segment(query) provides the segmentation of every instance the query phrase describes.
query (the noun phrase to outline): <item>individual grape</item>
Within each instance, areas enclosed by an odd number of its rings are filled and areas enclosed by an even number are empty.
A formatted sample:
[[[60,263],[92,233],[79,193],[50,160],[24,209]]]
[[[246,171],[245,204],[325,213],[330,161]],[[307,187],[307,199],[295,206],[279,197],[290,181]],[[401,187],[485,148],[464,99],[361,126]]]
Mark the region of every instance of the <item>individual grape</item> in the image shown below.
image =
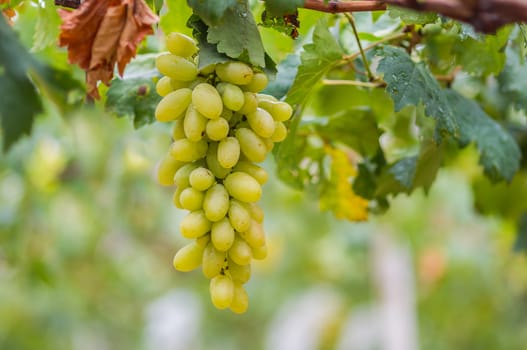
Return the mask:
[[[240,156],[240,148],[239,141],[234,137],[227,137],[219,143],[218,147],[218,151],[217,158],[220,165],[225,168],[231,168],[237,164]]]
[[[189,175],[189,184],[195,189],[199,191],[205,191],[213,185],[215,181],[215,177],[209,169],[202,167],[198,167],[192,171]]]
[[[216,65],[215,64],[211,64],[209,65],[204,67],[199,70],[199,74],[205,76],[212,74],[216,71],[215,70]]]
[[[224,181],[224,185],[227,191],[231,196],[240,201],[248,203],[255,202],[259,200],[262,194],[261,185],[251,176],[243,172],[233,172],[226,177]]]
[[[237,111],[241,109],[244,104],[244,94],[242,90],[237,86],[233,84],[227,83],[220,83],[222,86],[221,92],[219,89],[219,84],[217,87],[220,92],[224,106],[233,111]]]
[[[191,101],[192,90],[187,88],[183,88],[169,93],[163,97],[156,107],[155,112],[155,117],[158,121],[162,122],[166,122],[178,119],[178,118],[182,117],[185,111],[189,105]]]
[[[182,209],[184,209],[180,201],[180,195],[184,188],[177,187],[175,191],[172,198],[174,206],[177,208]]]
[[[271,95],[267,94],[258,93],[256,96],[257,96],[257,101],[258,99],[259,104],[263,101],[267,101],[278,102],[278,99]]]
[[[229,122],[234,114],[235,113],[231,110],[227,108],[224,108],[220,117],[221,118],[225,119],[228,123]]]
[[[244,103],[242,107],[238,110],[238,113],[245,115],[253,112],[257,110],[258,105],[258,101],[257,99],[256,94],[255,94],[251,92],[244,92]]]
[[[173,261],[174,268],[179,271],[186,272],[191,271],[195,269],[201,265],[202,261],[202,256],[205,248],[194,242],[181,248],[175,255]]]
[[[220,220],[225,217],[228,211],[229,207],[229,194],[225,188],[222,184],[216,184],[208,189],[205,195],[203,203],[203,209],[208,220],[215,222]]]
[[[189,141],[188,139],[180,139],[173,142],[170,149],[171,154],[175,159],[186,162],[192,162],[196,160],[200,159],[206,156],[207,152],[208,146],[207,142],[203,140],[196,142]]]
[[[225,118],[219,117],[221,118],[210,120],[208,121],[206,127],[206,134],[211,140],[215,141],[219,141],[223,139],[228,136],[230,128],[229,123]]]
[[[206,158],[207,167],[210,169],[216,178],[221,179],[225,178],[231,171],[231,169],[223,168],[219,163],[217,157],[218,143],[211,143],[208,150]]]
[[[184,127],[184,132],[186,137],[189,141],[196,142],[200,141],[204,135],[206,126],[208,121],[209,120],[196,110],[192,104],[190,104],[187,109],[183,123]]]
[[[203,210],[198,210],[188,213],[183,219],[180,223],[180,230],[183,236],[190,239],[197,238],[210,231],[212,224],[207,218]]]
[[[193,89],[198,85],[203,83],[207,83],[207,80],[203,77],[198,76],[197,78],[190,83],[188,87],[191,89]]]
[[[263,246],[251,248],[253,258],[257,260],[262,260],[266,258],[268,253],[268,250],[266,245],[263,245]]]
[[[254,73],[252,80],[247,84],[241,87],[246,91],[252,92],[256,93],[261,91],[264,90],[268,83],[268,79],[266,75],[264,73],[258,72],[259,73]]]
[[[229,220],[232,226],[235,230],[239,232],[243,232],[249,230],[251,224],[252,218],[248,209],[243,203],[236,200],[232,199],[230,203],[228,214]]]
[[[240,128],[235,131],[235,135],[238,140],[240,144],[240,148],[243,154],[251,161],[256,162],[260,162],[264,161],[267,154],[267,148],[262,138],[257,135],[251,130],[247,128]]]
[[[271,140],[276,143],[279,142],[283,141],[287,136],[287,129],[285,125],[281,122],[276,120],[275,125],[275,130],[272,136],[271,135]]]
[[[255,112],[247,114],[247,119],[253,131],[258,135],[264,138],[270,137],[274,134],[275,128],[275,122],[271,114],[264,109],[258,107]]]
[[[189,177],[192,171],[198,167],[198,165],[193,163],[189,163],[182,166],[182,167],[177,170],[174,176],[174,182],[178,188],[182,189],[186,188],[190,186]]]
[[[263,143],[264,142],[267,152],[271,152],[272,151],[274,147],[274,142],[270,139],[272,138],[262,138]]]
[[[270,112],[273,117],[276,121],[283,122],[289,120],[291,117],[293,112],[292,108],[288,103],[282,102],[281,101],[274,104],[273,103],[272,109]]]
[[[210,241],[211,240],[211,236],[210,234],[206,234],[201,236],[197,238],[196,238],[195,242],[202,247],[205,248]]]
[[[225,261],[225,253],[220,251],[216,249],[212,242],[209,242],[203,252],[202,265],[202,270],[204,275],[209,279],[219,275],[221,271]]]
[[[248,308],[249,303],[249,299],[248,295],[246,291],[241,284],[234,283],[233,293],[233,297],[230,306],[230,310],[238,314],[242,314],[246,312]]]
[[[211,300],[214,306],[219,309],[224,309],[230,306],[233,298],[234,290],[234,285],[231,279],[227,276],[221,274],[211,279],[209,290],[211,296]]]
[[[250,213],[251,218],[253,218],[256,222],[261,223],[263,222],[264,217],[264,213],[262,208],[255,203],[246,203],[247,207]]]
[[[182,207],[187,210],[192,211],[198,210],[202,208],[204,197],[204,193],[195,189],[191,187],[187,187],[180,193],[179,200]]]
[[[164,186],[170,186],[174,185],[174,176],[178,169],[182,167],[185,163],[179,161],[175,159],[169,154],[168,154],[158,163],[156,172],[157,174],[157,179],[159,183]]]
[[[196,109],[198,111],[206,117],[210,119],[214,119],[219,118],[222,112],[223,108],[223,103],[220,95],[214,86],[207,83],[200,83],[193,89],[192,94],[192,103]]]
[[[240,160],[237,164],[233,169],[233,171],[239,171],[244,172],[250,175],[256,179],[261,185],[265,184],[267,181],[269,176],[266,170],[263,168],[253,163],[246,161]]]
[[[173,91],[174,89],[172,85],[170,77],[164,76],[157,81],[156,86],[156,92],[162,97]]]
[[[246,64],[242,62],[232,61],[227,62],[216,65],[216,73],[222,81],[238,85],[245,85],[250,83],[252,79],[254,74],[251,68]]]
[[[250,278],[251,274],[251,266],[250,264],[244,265],[239,265],[232,261],[232,259],[228,258],[228,263],[227,261],[229,274],[235,283],[244,284],[248,282]]]
[[[243,240],[239,238],[236,238],[228,252],[228,254],[232,261],[239,265],[246,265],[250,263],[252,256],[252,252],[250,246]]]
[[[186,81],[181,81],[170,78],[171,85],[173,90],[176,90],[184,88],[189,88],[192,82]]]
[[[166,39],[166,44],[167,48],[172,54],[183,57],[189,57],[195,54],[199,50],[193,39],[181,33],[174,33],[167,34]]]
[[[182,119],[178,119],[174,121],[174,124],[172,130],[172,138],[174,141],[177,140],[185,138],[184,125],[184,123]]]
[[[196,65],[192,62],[182,57],[171,54],[162,54],[156,58],[156,67],[160,73],[171,78],[172,79],[180,81],[190,81],[194,80],[197,76],[198,72]]]
[[[251,248],[256,248],[265,245],[265,234],[263,228],[261,224],[253,220],[248,230],[244,232],[240,232],[240,236],[248,243]]]
[[[230,223],[228,218],[225,217],[219,221],[212,224],[211,233],[211,239],[214,246],[218,251],[226,252],[232,245],[235,237],[235,233],[233,228]]]

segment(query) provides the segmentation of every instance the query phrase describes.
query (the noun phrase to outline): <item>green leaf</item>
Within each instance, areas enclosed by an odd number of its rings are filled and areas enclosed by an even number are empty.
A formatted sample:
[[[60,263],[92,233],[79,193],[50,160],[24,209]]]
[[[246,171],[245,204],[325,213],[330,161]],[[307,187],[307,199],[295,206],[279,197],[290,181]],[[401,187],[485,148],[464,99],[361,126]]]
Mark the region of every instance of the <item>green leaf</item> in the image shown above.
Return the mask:
[[[390,46],[386,46],[377,52],[382,58],[377,69],[384,74],[384,79],[387,84],[386,90],[391,96],[395,105],[395,111],[399,111],[407,105],[415,105],[424,104],[426,115],[432,117],[437,121],[436,134],[436,138],[440,140],[442,134],[447,133],[451,135],[455,135],[457,131],[457,127],[455,118],[447,100],[438,82],[423,63],[417,63],[413,62],[410,56],[401,48]]]
[[[527,213],[524,213],[521,217],[518,222],[517,229],[517,236],[514,245],[514,251],[527,253]]]
[[[196,15],[192,15],[187,22],[187,26],[193,29],[193,35],[198,42],[199,52],[199,59],[198,68],[200,69],[211,65],[228,61],[229,57],[224,54],[218,52],[215,44],[212,44],[207,41],[207,36],[208,28],[206,24]]]
[[[315,27],[313,35],[313,42],[304,46],[304,50],[301,54],[301,63],[298,68],[298,72],[289,92],[287,96],[287,102],[291,104],[297,104],[302,102],[308,97],[309,93],[316,84],[332,67],[332,66],[342,58],[343,52],[341,48],[335,39],[328,30],[327,20],[320,20]]]
[[[166,0],[167,11],[162,14],[160,18],[160,26],[164,33],[178,32],[186,34],[191,34],[191,31],[187,25],[187,21],[192,14],[192,10],[187,5],[184,1],[178,0]]]
[[[187,4],[192,8],[194,13],[196,14],[209,26],[217,25],[222,21],[226,21],[226,18],[225,18],[227,11],[239,5],[239,1],[237,0],[208,1],[201,0],[187,0]],[[246,1],[241,1],[244,3]]]
[[[256,23],[250,10],[246,4],[238,4],[238,5],[225,11],[222,21],[214,25],[209,25],[208,32],[207,41],[212,44],[217,44],[216,48],[218,52],[223,53],[232,58],[239,58],[243,54],[247,54],[248,60],[252,65],[263,67],[266,65],[264,48],[262,42]]]
[[[296,54],[290,54],[282,61],[278,64],[276,78],[270,82],[262,93],[269,94],[279,99],[285,96],[289,90],[297,74],[298,68],[300,64],[300,56]]]
[[[123,79],[117,78],[113,79],[110,87],[107,92],[106,108],[121,117],[129,117],[133,122],[135,128],[137,128],[155,121],[154,115],[155,109],[161,98],[157,93],[155,89],[155,82],[160,76],[155,67],[155,54],[138,55],[127,67]]]
[[[39,2],[38,18],[36,24],[36,28],[33,40],[33,46],[31,51],[39,51],[44,49],[47,47],[56,43],[59,33],[59,29],[61,22],[61,20],[57,12],[54,1],[50,0],[45,0],[44,6]]]
[[[405,24],[419,24],[421,25],[435,22],[437,18],[437,14],[429,12],[424,12],[398,7],[389,4],[388,9],[390,17],[395,18],[399,17]]]
[[[453,90],[446,90],[446,96],[454,111],[456,111],[456,118],[459,128],[459,136],[458,141],[461,146],[465,146],[473,141],[476,144],[480,153],[480,163],[483,167],[485,173],[492,182],[503,180],[511,181],[514,175],[519,168],[520,164],[521,153],[517,143],[513,138],[504,128],[489,117],[480,107],[477,103],[464,97]]]
[[[527,66],[526,62],[523,62],[519,56],[514,50],[509,48],[507,51],[507,61],[503,70],[498,77],[498,81],[500,85],[501,92],[506,95],[509,99],[516,107],[527,111]]]
[[[474,196],[474,205],[481,214],[492,216],[500,216],[506,219],[514,220],[518,220],[523,213],[527,211],[527,201],[524,200],[527,198],[527,174],[519,171],[509,184],[504,182],[495,184],[490,181],[487,177],[481,176],[473,180],[472,184]]]
[[[303,7],[305,0],[266,0],[265,3],[266,10],[273,16],[282,16],[286,14],[290,14],[295,13],[298,7]]]

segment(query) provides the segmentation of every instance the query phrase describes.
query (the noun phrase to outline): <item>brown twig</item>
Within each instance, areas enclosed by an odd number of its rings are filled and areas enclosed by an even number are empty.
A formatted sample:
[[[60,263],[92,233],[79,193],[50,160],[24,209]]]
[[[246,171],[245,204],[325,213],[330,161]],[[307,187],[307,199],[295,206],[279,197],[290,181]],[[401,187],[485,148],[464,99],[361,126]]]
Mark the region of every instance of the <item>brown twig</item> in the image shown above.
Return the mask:
[[[76,9],[80,6],[81,2],[81,0],[55,0],[55,5],[60,6]]]
[[[362,1],[330,1],[326,3],[322,0],[305,0],[303,8],[324,12],[334,13],[367,11],[386,10],[386,5],[385,1],[370,0]]]

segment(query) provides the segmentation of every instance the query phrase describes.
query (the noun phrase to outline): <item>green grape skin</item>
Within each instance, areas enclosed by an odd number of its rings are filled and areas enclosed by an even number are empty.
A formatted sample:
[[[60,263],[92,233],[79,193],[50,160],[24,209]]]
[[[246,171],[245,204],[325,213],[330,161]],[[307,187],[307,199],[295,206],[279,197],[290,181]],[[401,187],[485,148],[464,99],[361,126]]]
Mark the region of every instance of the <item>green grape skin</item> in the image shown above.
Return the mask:
[[[253,220],[251,223],[249,230],[239,233],[242,238],[248,243],[251,248],[256,248],[265,245],[265,234],[263,228],[261,224]]]
[[[212,224],[207,218],[203,210],[198,210],[189,213],[184,217],[180,223],[180,230],[183,237],[191,239],[197,238],[201,236],[210,231]]]
[[[269,175],[265,169],[253,163],[246,161],[240,160],[233,169],[233,171],[239,171],[244,172],[250,175],[256,179],[261,185],[265,184],[268,180]]]
[[[228,217],[232,227],[239,232],[243,232],[249,230],[251,224],[252,218],[248,209],[243,203],[236,200],[232,198],[230,205],[228,213]]]
[[[270,136],[271,141],[275,142],[280,142],[284,140],[287,136],[288,132],[286,126],[281,122],[276,120],[275,125],[275,131],[271,137]]]
[[[156,107],[155,112],[155,117],[158,121],[163,122],[167,122],[175,120],[182,117],[185,111],[189,105],[191,101],[192,90],[187,88],[183,88],[169,93],[163,97]]]
[[[258,201],[261,197],[262,193],[262,189],[260,184],[251,176],[243,172],[233,172],[226,177],[224,181],[224,185],[228,193],[233,197],[238,200],[242,202],[249,203]]]
[[[204,83],[208,82],[207,81],[204,77],[199,77],[199,75],[196,79],[191,82],[190,83],[188,87],[193,90],[197,85]]]
[[[258,260],[262,260],[266,258],[268,253],[268,250],[267,245],[263,245],[263,246],[251,248],[252,256],[254,259]]]
[[[256,108],[258,109],[254,112],[247,115],[247,119],[250,126],[253,131],[258,135],[264,138],[269,138],[274,134],[275,128],[275,122],[271,114],[264,109],[260,108]]]
[[[196,244],[200,245],[201,247],[205,248],[210,241],[211,239],[211,235],[209,234],[205,234],[195,239]]]
[[[270,112],[274,119],[279,122],[283,122],[289,120],[291,117],[293,113],[293,109],[292,108],[288,103],[279,101],[280,102],[277,102],[272,105],[272,109]]]
[[[198,167],[191,172],[189,176],[189,183],[191,187],[199,191],[205,191],[211,187],[214,184],[215,180],[213,173],[209,169],[202,167]]]
[[[186,187],[181,193],[179,199],[180,203],[183,208],[191,211],[199,210],[202,206],[204,198],[204,193],[195,189],[191,187]]]
[[[160,73],[171,78],[172,79],[180,81],[192,81],[197,78],[198,71],[196,65],[192,62],[182,57],[171,54],[162,54],[156,58],[156,66]]]
[[[263,143],[264,142],[267,152],[271,152],[272,151],[274,147],[274,142],[270,139],[272,138],[262,138]]]
[[[240,153],[240,148],[239,141],[234,137],[228,137],[219,142],[217,158],[220,165],[225,168],[231,168],[237,164],[239,159]]]
[[[205,248],[201,246],[194,242],[181,248],[175,255],[173,259],[173,265],[175,269],[182,272],[186,272],[191,271],[197,268],[201,265],[202,261],[202,256]]]
[[[178,90],[184,88],[189,88],[191,82],[187,81],[181,81],[170,78],[171,85],[173,90]]]
[[[259,104],[263,101],[265,101],[278,102],[278,98],[277,100],[274,96],[267,94],[257,93],[256,96]]]
[[[220,117],[221,118],[225,119],[228,123],[229,122],[234,114],[235,113],[231,110],[227,108],[224,108]]]
[[[229,195],[225,187],[221,184],[216,184],[207,190],[203,203],[203,209],[208,220],[215,222],[220,220],[224,218],[228,212],[229,206]]]
[[[202,263],[202,271],[205,276],[210,279],[220,274],[225,261],[225,253],[220,251],[215,248],[212,242],[209,242],[203,252]]]
[[[199,70],[199,74],[205,76],[207,76],[214,73],[216,65],[215,64],[211,64],[209,65],[204,67]]]
[[[249,303],[249,298],[247,293],[243,286],[239,284],[234,283],[233,293],[233,297],[230,306],[231,311],[237,314],[241,314],[245,313],[248,309]]]
[[[231,169],[223,168],[219,163],[217,157],[218,143],[211,143],[208,149],[206,160],[207,167],[209,168],[216,178],[220,179],[224,179],[231,171]]]
[[[228,136],[229,130],[230,130],[229,123],[225,118],[219,117],[221,118],[210,120],[208,121],[206,127],[206,134],[211,140],[215,141],[219,141],[223,139]]]
[[[187,163],[177,170],[174,176],[174,182],[178,188],[182,189],[186,188],[190,186],[189,177],[192,171],[198,167],[198,165],[193,163]]]
[[[235,130],[235,135],[239,142],[241,151],[250,161],[255,162],[261,162],[265,160],[267,153],[267,148],[264,140],[251,130],[247,128],[239,128]]]
[[[250,83],[252,79],[254,74],[252,69],[247,64],[240,62],[233,61],[229,61],[229,62],[218,64],[215,69],[218,76],[223,82],[228,82],[237,85],[245,85]]]
[[[187,109],[183,123],[184,129],[184,133],[186,137],[189,141],[196,142],[200,141],[205,133],[205,129],[208,121],[209,120],[196,110],[192,104],[190,104]]]
[[[249,211],[251,218],[253,218],[256,222],[261,223],[263,222],[264,218],[264,212],[263,210],[258,204],[254,203],[247,203],[247,208]]]
[[[184,124],[182,119],[178,119],[174,121],[174,122],[172,130],[172,138],[174,141],[177,140],[182,139],[186,137],[185,135],[184,128]]]
[[[211,279],[209,290],[211,296],[211,300],[214,306],[218,309],[225,309],[229,307],[232,301],[234,292],[234,285],[231,279],[227,276],[221,274]]]
[[[257,111],[256,110],[258,106],[258,101],[255,93],[250,92],[244,92],[244,103],[242,107],[237,112],[243,115],[246,115],[255,111]]]
[[[172,198],[174,206],[179,209],[184,209],[181,204],[180,199],[180,195],[184,188],[177,187],[175,191]]]
[[[156,86],[156,92],[162,97],[173,91],[174,89],[172,85],[170,77],[164,76],[157,81]]]
[[[253,77],[251,81],[247,84],[241,87],[246,91],[253,92],[253,93],[257,93],[263,90],[264,90],[268,83],[268,79],[266,74],[259,72],[253,74]]]
[[[164,186],[174,186],[174,178],[175,174],[181,167],[186,164],[175,159],[169,154],[168,154],[160,160],[157,166],[157,170],[156,171],[158,183]]]
[[[201,140],[197,142],[193,142],[187,139],[180,139],[173,142],[170,149],[170,154],[176,159],[185,162],[192,162],[202,158],[206,156],[208,147],[208,143],[204,140]]]
[[[250,263],[252,258],[252,252],[250,246],[243,240],[239,238],[236,238],[228,252],[230,259],[237,264],[242,266],[246,265]]]
[[[222,90],[224,90],[220,92],[224,106],[233,111],[239,111],[244,104],[244,94],[242,90],[237,86],[233,84],[228,83],[220,83],[217,87],[222,84]]]
[[[214,86],[207,83],[200,83],[193,89],[192,94],[192,103],[196,109],[198,111],[206,117],[210,119],[215,119],[219,118],[222,112],[223,108],[223,103],[220,95]]]
[[[235,233],[233,228],[230,223],[228,218],[225,217],[219,221],[212,224],[211,235],[211,240],[215,248],[219,251],[224,252],[228,250],[232,246],[235,237]]]
[[[248,282],[250,278],[251,274],[251,266],[250,264],[244,265],[239,265],[232,261],[232,259],[228,258],[227,262],[228,266],[228,271],[234,283],[244,284]]]
[[[185,34],[173,32],[167,35],[165,39],[166,39],[166,46],[169,51],[173,54],[182,57],[190,57],[195,54],[199,50],[193,39]]]

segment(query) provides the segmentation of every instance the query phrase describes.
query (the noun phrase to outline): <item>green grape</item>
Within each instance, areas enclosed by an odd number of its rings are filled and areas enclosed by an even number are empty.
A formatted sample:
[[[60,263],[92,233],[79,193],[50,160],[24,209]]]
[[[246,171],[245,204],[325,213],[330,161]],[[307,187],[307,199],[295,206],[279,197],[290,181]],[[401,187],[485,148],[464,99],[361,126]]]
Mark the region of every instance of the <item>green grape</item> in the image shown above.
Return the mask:
[[[175,159],[186,162],[192,162],[196,160],[200,159],[206,156],[208,147],[208,143],[203,140],[196,142],[189,141],[188,139],[180,139],[173,142],[170,149],[171,154]]]
[[[247,207],[250,213],[251,218],[253,218],[256,222],[261,223],[263,222],[264,217],[264,213],[262,208],[255,203],[247,203]]]
[[[172,54],[183,57],[189,57],[195,54],[199,50],[193,39],[181,33],[171,33],[166,36],[166,44],[167,48]]]
[[[207,166],[212,172],[216,178],[221,179],[225,178],[231,171],[231,169],[223,168],[219,163],[217,157],[218,143],[211,143],[208,149],[206,159]]]
[[[272,151],[274,147],[274,142],[270,139],[272,138],[262,138],[263,141],[265,145],[267,152],[271,152]]]
[[[199,74],[205,76],[212,74],[216,71],[215,70],[216,65],[215,64],[211,64],[209,65],[204,67],[199,70]]]
[[[184,124],[182,119],[178,119],[174,121],[174,124],[172,130],[172,138],[174,141],[177,140],[185,138],[184,128]]]
[[[243,107],[244,103],[244,94],[242,90],[238,86],[228,83],[219,83],[224,85],[221,92],[220,92],[224,106],[233,111],[238,111]]]
[[[287,130],[286,126],[281,122],[276,120],[275,125],[275,131],[271,137],[271,141],[275,142],[280,142],[284,140],[287,136],[288,131]]]
[[[201,265],[202,261],[202,256],[205,248],[193,242],[181,248],[175,255],[173,261],[173,265],[176,270],[184,272],[192,271]]]
[[[225,253],[220,251],[215,248],[212,242],[209,242],[203,252],[202,265],[202,270],[204,275],[209,279],[219,275],[221,271],[225,261]]]
[[[246,64],[241,62],[233,61],[228,62],[219,64],[216,67],[216,73],[222,81],[238,85],[245,85],[250,83],[253,77],[253,72],[251,68]]]
[[[221,118],[225,119],[226,121],[230,121],[234,113],[232,110],[225,108],[224,108],[220,117]]]
[[[184,209],[181,204],[180,201],[180,195],[184,188],[177,187],[175,191],[172,198],[174,206],[180,209]]]
[[[256,95],[259,104],[263,101],[269,101],[276,102],[279,100],[272,95],[259,93],[257,94]]]
[[[225,217],[219,221],[212,224],[211,235],[211,239],[213,244],[215,248],[219,251],[225,252],[231,247],[235,237],[235,233],[233,228],[230,223],[228,218]]]
[[[251,92],[244,92],[244,103],[242,107],[238,110],[238,113],[245,115],[253,112],[257,110],[258,105],[258,101],[257,99],[256,94],[255,94]]]
[[[239,265],[245,265],[249,264],[252,258],[252,252],[250,246],[243,240],[239,238],[236,238],[228,252],[230,259],[234,262]]]
[[[229,195],[227,191],[223,185],[219,184],[216,184],[207,190],[203,203],[203,207],[206,217],[211,221],[215,222],[220,220],[225,217],[228,211],[229,207]]]
[[[248,282],[250,278],[251,274],[251,266],[250,264],[244,265],[239,265],[232,261],[232,259],[228,258],[228,270],[233,282],[241,284],[244,284]]]
[[[214,306],[219,309],[224,309],[230,306],[233,298],[234,290],[234,285],[231,279],[227,276],[221,274],[211,279],[209,290],[211,296],[211,300]]]
[[[261,162],[265,160],[267,153],[267,148],[264,140],[251,130],[247,128],[240,128],[235,131],[235,135],[239,142],[241,151],[250,161],[257,162]]]
[[[156,86],[156,91],[160,96],[164,96],[173,91],[174,89],[172,85],[171,80],[169,77],[164,76],[157,81]]]
[[[196,109],[202,114],[206,117],[210,119],[214,119],[219,118],[222,112],[223,108],[223,103],[220,95],[214,86],[207,83],[201,83],[196,86],[192,92],[192,102]]]
[[[240,236],[248,243],[251,248],[256,248],[265,245],[265,234],[263,228],[261,224],[253,220],[251,223],[249,230],[244,232],[240,232]]]
[[[179,199],[181,206],[185,209],[192,211],[199,210],[202,206],[204,198],[204,193],[195,189],[191,187],[186,187],[181,193]]]
[[[156,107],[155,112],[155,117],[158,121],[162,122],[166,122],[178,119],[178,118],[182,117],[185,111],[189,105],[191,101],[192,90],[187,88],[183,88],[169,93],[163,97]]]
[[[189,163],[191,164],[186,164],[181,167],[181,168],[177,170],[174,176],[174,181],[177,187],[182,189],[186,188],[190,186],[189,179],[189,177],[192,171],[198,167],[198,165],[193,163]]]
[[[240,147],[238,139],[234,137],[228,137],[223,140],[219,142],[217,158],[220,165],[225,168],[231,168],[237,164],[239,159],[240,153]]]
[[[215,141],[219,141],[223,139],[228,136],[229,130],[230,130],[228,121],[221,117],[220,118],[211,120],[208,121],[206,127],[206,134],[211,140]]]
[[[181,81],[170,78],[171,85],[173,90],[176,90],[184,88],[189,88],[191,82],[187,81]]]
[[[201,236],[210,231],[212,224],[207,218],[202,210],[198,210],[189,213],[184,217],[180,223],[180,230],[183,236],[190,239],[196,238]]]
[[[243,232],[249,230],[251,224],[252,218],[248,209],[243,203],[236,200],[232,199],[230,205],[228,213],[228,217],[232,227],[239,232]]]
[[[210,241],[211,240],[211,236],[210,234],[206,234],[201,236],[197,238],[196,238],[195,242],[202,247],[205,248]]]
[[[175,80],[182,81],[190,81],[194,80],[197,76],[198,72],[196,65],[192,62],[182,57],[171,54],[162,54],[156,58],[156,66],[160,73],[171,78]]]
[[[188,140],[194,142],[201,140],[204,134],[208,119],[196,110],[192,104],[190,104],[185,115],[184,122],[183,121],[185,135]]]
[[[204,77],[200,77],[198,76],[195,80],[190,83],[188,87],[191,89],[193,89],[198,85],[203,83],[207,83],[207,81]]]
[[[268,179],[269,175],[265,169],[253,163],[246,161],[240,160],[233,169],[233,171],[239,171],[247,173],[253,177],[262,185],[266,183]]]
[[[213,185],[215,181],[215,177],[209,169],[202,167],[198,167],[191,172],[189,176],[189,182],[191,187],[199,191],[205,191]]]
[[[268,253],[268,250],[266,245],[263,245],[263,246],[251,248],[253,258],[257,260],[262,260],[266,258]]]
[[[224,181],[224,185],[229,194],[236,199],[243,202],[249,203],[258,201],[261,197],[262,192],[261,185],[251,176],[243,172],[233,172],[226,177]]]
[[[283,122],[288,120],[291,118],[293,111],[292,107],[288,104],[289,103],[279,101],[274,104],[273,103],[272,109],[270,112],[273,117],[276,121]]]
[[[230,310],[237,314],[242,314],[246,312],[248,308],[249,303],[249,299],[248,295],[246,291],[241,284],[234,283],[233,296],[230,306]]]
[[[274,134],[275,128],[275,122],[271,114],[264,109],[260,108],[256,108],[258,109],[254,112],[247,115],[247,119],[249,124],[254,132],[258,135],[264,138],[270,137]]]
[[[159,183],[164,186],[174,186],[174,176],[178,169],[182,167],[185,163],[179,161],[175,159],[168,153],[158,164],[156,174],[157,172],[157,179]]]
[[[256,93],[261,91],[264,90],[268,83],[268,79],[266,75],[264,73],[258,72],[254,74],[252,80],[247,84],[242,87],[246,91],[252,92]]]

